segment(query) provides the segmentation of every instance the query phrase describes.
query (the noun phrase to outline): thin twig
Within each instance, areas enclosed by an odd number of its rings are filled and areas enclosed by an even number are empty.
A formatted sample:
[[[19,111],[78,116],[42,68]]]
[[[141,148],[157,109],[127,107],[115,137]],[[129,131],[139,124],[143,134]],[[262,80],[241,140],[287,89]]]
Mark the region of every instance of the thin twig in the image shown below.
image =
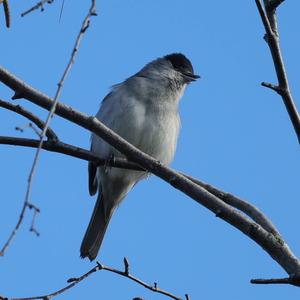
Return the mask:
[[[50,299],[55,297],[63,293],[72,288],[95,272],[103,270],[117,274],[127,278],[135,282],[152,291],[157,293],[162,294],[170,298],[177,300],[182,300],[181,298],[174,295],[168,292],[157,287],[152,286],[126,272],[126,265],[124,271],[119,270],[108,266],[106,266],[97,262],[97,265],[90,270],[86,273],[79,277],[74,277],[67,280],[70,284],[56,291],[46,295],[29,297],[21,298],[8,298],[0,295],[0,299],[15,300],[35,300],[42,299],[40,300]]]
[[[34,233],[38,236],[40,236],[40,234],[38,230],[36,229],[35,224],[36,218],[39,213],[40,213],[40,209],[36,206],[33,204],[29,203],[28,206],[28,207],[31,211],[33,208],[33,215],[31,225],[29,230]]]
[[[39,143],[28,178],[27,183],[27,188],[24,203],[21,212],[19,220],[16,226],[12,232],[7,242],[2,250],[0,254],[4,255],[4,253],[8,248],[16,234],[23,220],[25,211],[28,206],[30,202],[30,198],[33,180],[33,179],[37,165],[46,133],[48,129],[51,120],[53,116],[62,91],[63,85],[73,65],[83,36],[86,30],[89,26],[90,18],[95,15],[96,4],[96,0],[92,0],[88,13],[84,19],[79,33],[76,39],[74,47],[72,51],[71,56],[68,63],[58,84],[58,87],[50,110],[41,133],[41,137]]]
[[[25,117],[31,121],[39,128],[42,130],[44,128],[45,124],[45,122],[43,121],[38,117],[21,106],[19,105],[14,105],[6,101],[0,99],[0,107],[2,107],[6,109],[14,112]],[[57,136],[52,129],[48,127],[46,133],[47,138],[53,140],[58,140],[58,138]]]
[[[41,11],[45,10],[44,9],[44,4],[51,4],[55,1],[53,0],[44,0],[40,1],[35,5],[27,10],[25,12],[21,13],[21,17],[23,17],[32,12],[40,8],[41,8]]]
[[[59,22],[60,24],[61,20],[64,8],[65,0],[62,0],[62,3],[59,17]]]
[[[3,1],[4,15],[5,15],[6,27],[9,28],[11,24],[10,9],[8,0],[3,0],[2,3]]]
[[[15,129],[17,131],[19,131],[23,133],[25,129],[29,128],[32,129],[33,132],[40,138],[41,138],[41,134],[37,127],[36,126],[30,122],[22,126],[16,126]]]
[[[119,270],[112,268],[108,266],[102,265],[101,263],[97,262],[98,267],[99,265],[100,270],[105,270],[122,276],[127,278],[152,291],[153,292],[159,293],[176,300],[182,300],[182,298],[180,298],[166,291],[161,289],[158,287],[156,282],[155,281],[153,285],[148,284],[136,277],[132,275],[128,272],[129,265],[127,265],[128,263],[127,259],[124,259],[124,267],[124,271]],[[127,262],[126,264],[125,262],[126,260]]]
[[[264,0],[265,6],[265,10],[260,0],[255,0],[258,10],[265,28],[266,34],[266,40],[270,49],[272,57],[278,80],[278,89],[275,85],[267,84],[263,83],[262,85],[272,89],[281,95],[283,101],[292,123],[298,139],[299,144],[300,142],[300,117],[295,104],[290,90],[287,76],[281,52],[279,41],[279,35],[277,27],[276,12],[276,8],[284,1],[272,0]]]
[[[27,202],[24,202],[17,223],[14,228],[9,237],[0,251],[0,256],[4,256],[6,251],[15,237],[23,221],[25,215],[26,209],[32,209],[34,206],[34,213],[30,229],[29,230],[39,236],[39,234],[37,230],[35,229],[34,225],[37,213],[41,212],[40,211],[39,208],[32,204]]]
[[[27,206],[27,202],[23,203],[23,206],[20,213],[19,218],[16,225],[11,233],[9,237],[2,248],[0,252],[0,256],[4,256],[5,253],[8,248],[16,235],[17,232],[22,222],[23,221]]]

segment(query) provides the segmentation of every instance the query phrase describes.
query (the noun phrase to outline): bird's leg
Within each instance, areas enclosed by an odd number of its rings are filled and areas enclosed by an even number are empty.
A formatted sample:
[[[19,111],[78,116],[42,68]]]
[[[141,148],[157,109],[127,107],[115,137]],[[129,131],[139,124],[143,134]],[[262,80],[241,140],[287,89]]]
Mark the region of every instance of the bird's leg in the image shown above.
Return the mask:
[[[114,153],[111,153],[107,159],[106,160],[104,166],[104,171],[107,175],[107,173],[112,164],[114,164],[115,160],[115,156]]]

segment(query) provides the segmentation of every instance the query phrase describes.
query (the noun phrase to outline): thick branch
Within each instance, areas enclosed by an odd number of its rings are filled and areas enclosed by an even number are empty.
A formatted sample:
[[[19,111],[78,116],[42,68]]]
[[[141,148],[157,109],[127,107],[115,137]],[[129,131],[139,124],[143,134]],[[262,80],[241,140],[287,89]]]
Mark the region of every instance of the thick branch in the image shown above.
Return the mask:
[[[294,255],[286,244],[279,240],[260,226],[253,222],[233,208],[184,176],[163,165],[158,161],[146,154],[142,152],[115,133],[94,117],[90,117],[62,103],[57,103],[56,114],[78,125],[91,131],[113,146],[130,160],[138,164],[147,170],[161,178],[176,188],[180,190],[227,222],[235,227],[252,239],[258,244],[275,260],[285,269],[288,274],[296,274],[300,273],[300,262]],[[29,86],[11,74],[3,68],[0,68],[0,81],[15,91],[15,93],[35,104],[46,109],[51,109],[53,103],[52,99]]]
[[[199,180],[192,177],[188,175],[182,174],[198,185],[206,189],[206,190],[233,207],[234,207],[241,211],[247,215],[253,220],[267,231],[272,234],[279,239],[281,239],[281,235],[276,228],[269,218],[262,213],[258,208],[248,202],[229,193],[224,192],[208,184],[204,183]]]
[[[258,224],[262,226],[267,231],[273,234],[280,240],[280,235],[277,229],[267,217],[256,207],[248,202],[233,195],[220,190],[188,175],[181,173],[184,176],[196,184],[202,187],[226,203],[238,209],[247,215]],[[99,165],[106,165],[112,167],[146,171],[137,164],[128,161],[122,158],[115,158],[112,160],[108,160],[104,158],[100,158],[92,152],[69,144],[66,144],[60,141],[44,141],[42,148],[49,151],[65,154],[88,161],[96,162]],[[0,136],[0,144],[20,146],[37,148],[40,141],[30,139],[10,137]]]
[[[290,90],[287,76],[283,60],[279,43],[279,36],[277,28],[276,9],[283,1],[273,0],[264,0],[265,6],[265,11],[260,0],[255,0],[256,4],[266,31],[266,40],[270,49],[272,57],[278,80],[278,88],[275,89],[281,96],[286,108],[295,131],[298,138],[298,142],[300,143],[300,118]],[[269,88],[272,86],[268,86]],[[262,85],[266,86],[265,84]]]
[[[38,127],[42,130],[43,129],[45,124],[42,120],[32,113],[28,111],[19,105],[14,105],[10,103],[0,99],[0,107],[2,107],[9,110],[21,115],[25,117],[31,121]],[[48,128],[46,132],[47,139],[58,140],[58,138],[57,136],[51,128]]]

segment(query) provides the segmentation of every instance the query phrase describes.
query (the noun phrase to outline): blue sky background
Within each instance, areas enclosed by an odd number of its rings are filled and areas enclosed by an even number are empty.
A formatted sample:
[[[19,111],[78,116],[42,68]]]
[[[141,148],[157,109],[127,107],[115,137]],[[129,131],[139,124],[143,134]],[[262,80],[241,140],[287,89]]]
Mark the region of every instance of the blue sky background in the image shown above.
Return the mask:
[[[296,255],[300,256],[299,217],[299,146],[281,99],[277,94],[260,86],[261,81],[277,82],[268,47],[262,39],[264,32],[254,1],[190,1],[168,0],[160,1],[113,0],[98,2],[98,17],[92,19],[92,24],[84,38],[75,64],[63,90],[61,101],[91,115],[96,113],[100,102],[113,84],[120,82],[140,69],[144,64],[157,57],[177,51],[185,53],[193,63],[195,71],[203,77],[188,88],[181,102],[182,129],[173,167],[251,201],[260,208],[273,220]],[[158,178],[152,177],[137,185],[121,205],[113,217],[98,259],[105,264],[121,269],[123,257],[129,257],[132,273],[149,283],[157,281],[160,287],[182,297],[188,293],[192,299],[294,299],[300,295],[300,289],[290,286],[254,286],[249,283],[250,278],[265,278],[286,276],[285,272],[254,242],[195,202]],[[39,238],[30,233],[31,212],[27,213],[24,223],[15,240],[4,257],[0,259],[0,294],[15,297],[31,296],[49,293],[64,286],[68,278],[79,276],[95,265],[79,258],[79,249],[95,200],[87,194],[87,162],[58,154],[43,152],[35,175],[31,201],[42,209],[36,225],[41,234]],[[31,85],[49,95],[54,96],[58,81],[64,69],[90,1],[66,1],[61,22],[58,22],[61,2],[57,0],[51,5],[47,5],[43,14],[37,11],[23,18],[18,15],[36,1],[11,2],[12,28],[6,31],[2,14],[0,58],[1,64]],[[0,246],[5,242],[17,220],[25,195],[27,178],[35,150],[8,146],[0,146],[1,183]],[[146,299],[168,299],[163,296],[152,293],[128,280],[106,272],[99,272],[56,299],[131,299],[137,295]],[[291,87],[296,103],[300,106],[299,72],[300,66],[299,17],[300,1],[287,1],[280,7],[279,20],[282,48]],[[89,148],[89,133],[55,116],[51,125],[62,141]],[[0,110],[1,123],[0,135],[35,137],[31,131],[15,132],[14,127],[26,124],[27,120],[8,111]],[[46,112],[23,100],[16,101],[45,119]],[[0,97],[7,100],[12,96],[12,92],[0,84]]]

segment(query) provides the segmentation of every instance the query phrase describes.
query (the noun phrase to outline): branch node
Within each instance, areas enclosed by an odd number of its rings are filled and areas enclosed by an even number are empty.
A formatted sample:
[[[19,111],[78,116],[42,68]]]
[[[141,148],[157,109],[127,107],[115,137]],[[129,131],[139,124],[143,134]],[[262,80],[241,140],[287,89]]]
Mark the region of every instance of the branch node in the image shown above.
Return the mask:
[[[275,13],[276,10],[280,5],[281,4],[286,0],[269,0],[266,5],[266,10],[271,12],[274,13]]]
[[[128,277],[129,273],[129,262],[127,258],[125,256],[123,260],[124,262],[124,272]]]
[[[272,84],[273,83],[263,82],[262,81],[261,85],[274,91],[280,95],[284,94],[283,93],[283,90],[280,86]]]
[[[20,91],[15,91],[15,93],[12,97],[11,99],[14,100],[20,99],[24,98],[24,93],[23,93]]]
[[[98,270],[102,270],[103,269],[103,265],[98,261],[96,261],[96,262],[98,269]]]
[[[216,217],[220,217],[222,213],[221,209],[218,209],[215,214]]]

